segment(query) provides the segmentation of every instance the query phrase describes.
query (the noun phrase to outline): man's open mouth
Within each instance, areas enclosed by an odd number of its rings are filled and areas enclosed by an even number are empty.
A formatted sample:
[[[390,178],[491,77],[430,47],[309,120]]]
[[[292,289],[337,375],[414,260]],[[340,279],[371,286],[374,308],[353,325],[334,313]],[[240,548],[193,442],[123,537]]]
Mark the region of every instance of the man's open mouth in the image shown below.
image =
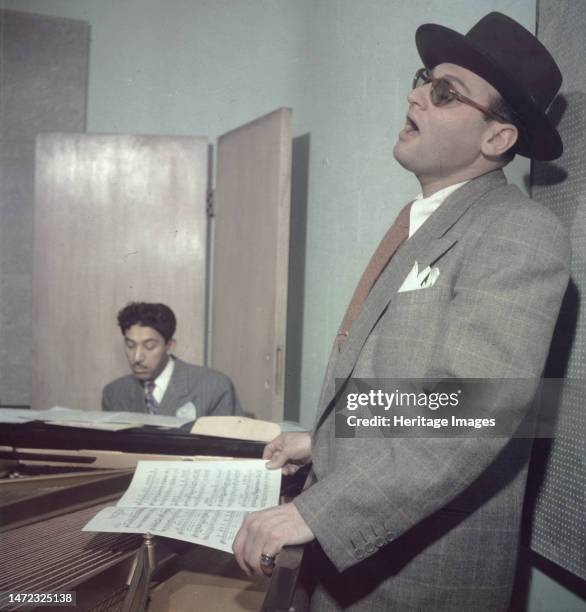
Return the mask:
[[[419,131],[418,125],[416,123],[413,119],[408,116],[406,118],[406,124],[405,129],[407,133],[415,132]]]

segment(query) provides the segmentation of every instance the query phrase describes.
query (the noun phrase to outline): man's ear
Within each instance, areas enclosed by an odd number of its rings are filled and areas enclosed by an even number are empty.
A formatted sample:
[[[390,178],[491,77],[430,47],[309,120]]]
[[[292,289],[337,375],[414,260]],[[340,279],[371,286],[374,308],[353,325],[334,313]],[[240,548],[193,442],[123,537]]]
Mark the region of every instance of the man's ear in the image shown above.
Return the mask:
[[[173,338],[169,340],[166,345],[166,353],[170,355],[175,348],[176,344],[176,340]]]
[[[481,143],[481,151],[486,157],[493,158],[497,158],[513,147],[517,141],[518,137],[518,130],[513,124],[505,123],[500,123],[496,121],[492,121]]]

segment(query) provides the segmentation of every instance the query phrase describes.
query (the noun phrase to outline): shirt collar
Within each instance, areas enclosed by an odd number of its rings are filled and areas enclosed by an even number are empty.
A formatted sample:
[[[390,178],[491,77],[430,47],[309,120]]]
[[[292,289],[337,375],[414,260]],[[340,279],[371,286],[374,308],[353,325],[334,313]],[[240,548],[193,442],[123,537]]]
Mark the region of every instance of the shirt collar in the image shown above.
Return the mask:
[[[444,188],[425,198],[422,193],[418,194],[411,206],[409,228],[409,239],[417,230],[446,199],[450,195],[469,181],[464,181]]]
[[[155,393],[158,389],[161,393],[161,398],[168,385],[172,375],[174,368],[174,358],[170,355],[168,362],[163,370],[154,381],[156,386]]]

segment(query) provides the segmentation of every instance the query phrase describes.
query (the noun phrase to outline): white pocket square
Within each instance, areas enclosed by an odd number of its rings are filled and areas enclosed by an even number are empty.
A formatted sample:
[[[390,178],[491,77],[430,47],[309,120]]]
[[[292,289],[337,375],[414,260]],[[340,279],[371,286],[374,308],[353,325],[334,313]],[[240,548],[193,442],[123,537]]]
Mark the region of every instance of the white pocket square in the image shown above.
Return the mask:
[[[180,407],[176,410],[175,416],[181,418],[186,419],[195,420],[197,416],[196,408],[193,402],[189,402],[184,405]]]
[[[424,270],[419,271],[417,260],[405,279],[398,291],[399,292],[407,292],[432,287],[436,282],[440,274],[439,268],[436,267],[432,268],[428,265]]]

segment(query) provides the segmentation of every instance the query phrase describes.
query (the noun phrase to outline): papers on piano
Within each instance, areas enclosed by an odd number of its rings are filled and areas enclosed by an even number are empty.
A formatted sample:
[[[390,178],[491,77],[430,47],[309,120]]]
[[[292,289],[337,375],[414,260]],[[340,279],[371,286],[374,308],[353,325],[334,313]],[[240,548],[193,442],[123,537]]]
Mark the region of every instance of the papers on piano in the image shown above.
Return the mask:
[[[112,412],[75,410],[58,406],[55,406],[48,410],[10,409],[0,408],[0,423],[24,423],[34,421],[40,421],[56,425],[115,431],[145,425],[172,428],[180,427],[193,419],[134,412]]]
[[[0,423],[25,423],[37,420],[39,420],[41,411],[37,410],[21,409],[0,408]]]
[[[148,533],[182,540],[229,552],[234,538],[247,513],[278,504],[282,471],[265,469],[266,460],[229,460],[225,461],[140,461],[128,490],[115,506],[103,509],[84,527],[83,531],[98,531],[132,533]]]

